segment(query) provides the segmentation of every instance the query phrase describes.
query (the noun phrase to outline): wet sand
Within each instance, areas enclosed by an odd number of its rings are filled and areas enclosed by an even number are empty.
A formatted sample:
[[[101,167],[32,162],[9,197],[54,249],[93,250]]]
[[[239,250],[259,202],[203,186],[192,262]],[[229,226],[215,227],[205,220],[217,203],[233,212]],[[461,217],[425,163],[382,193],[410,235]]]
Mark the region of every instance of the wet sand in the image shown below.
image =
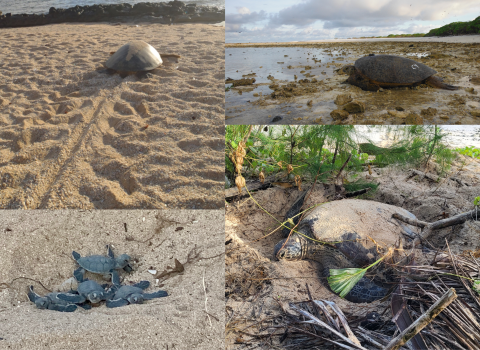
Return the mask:
[[[160,211],[148,210],[102,211],[56,210],[16,211],[0,211],[0,233],[3,237],[0,244],[0,348],[13,350],[42,349],[62,350],[67,349],[103,349],[107,350],[130,349],[194,349],[224,349],[224,246],[221,238],[224,234],[224,210],[192,210]],[[59,289],[64,281],[71,277],[77,263],[70,257],[73,249],[82,255],[105,254],[105,244],[111,244],[116,255],[127,253],[132,257],[133,273],[120,272],[124,285],[146,280],[151,283],[148,293],[161,289],[170,293],[167,297],[151,300],[144,303],[115,308],[106,308],[104,303],[89,310],[79,309],[71,313],[37,309],[27,298],[26,291],[29,285],[33,285],[36,292],[41,295],[48,293],[41,284],[50,291]],[[158,280],[147,270],[151,269],[161,272],[175,265],[174,258],[184,265],[184,274],[171,275],[166,280]],[[97,275],[87,273],[87,277],[106,283]]]
[[[223,207],[224,91],[224,27],[206,24],[174,24],[91,24],[61,24],[36,27],[2,29],[0,39],[2,50],[0,54],[0,208],[24,209],[43,208],[53,209],[68,208],[93,209],[162,208],[214,209]],[[130,40],[145,40],[163,54],[181,55],[177,63],[174,59],[147,74],[123,76],[108,73],[103,66],[109,55]]]
[[[269,76],[269,81],[246,86],[236,87],[226,93],[226,124],[268,124],[277,116],[282,118],[277,124],[414,124],[478,124],[480,120],[480,98],[478,94],[480,87],[480,77],[479,70],[480,50],[478,46],[480,35],[439,38],[359,39],[345,39],[311,42],[226,44],[227,76],[233,79],[240,79],[244,77]],[[443,78],[445,83],[459,86],[460,90],[452,91],[431,88],[423,84],[413,89],[402,87],[375,92],[362,91],[359,87],[348,84],[342,84],[349,76],[338,70],[346,65],[352,64],[359,58],[372,53],[379,54],[388,54],[411,58],[425,64],[437,71],[436,76]],[[242,70],[241,59],[252,60],[255,55],[243,52],[249,48],[274,50],[274,48],[296,47],[303,54],[304,62],[296,67],[289,66],[288,57],[279,61],[275,68],[263,69],[262,61],[255,69]],[[365,113],[352,113],[342,118],[330,115],[332,111],[344,108],[334,102],[338,95],[348,96],[354,101],[359,101],[365,105]],[[298,75],[298,80],[277,78],[291,69],[302,69]],[[240,62],[238,67],[229,67],[229,55],[238,55],[235,62]],[[321,74],[312,74],[312,69],[321,69]],[[289,89],[290,95],[284,96],[285,88]],[[329,58],[318,62],[322,56]]]

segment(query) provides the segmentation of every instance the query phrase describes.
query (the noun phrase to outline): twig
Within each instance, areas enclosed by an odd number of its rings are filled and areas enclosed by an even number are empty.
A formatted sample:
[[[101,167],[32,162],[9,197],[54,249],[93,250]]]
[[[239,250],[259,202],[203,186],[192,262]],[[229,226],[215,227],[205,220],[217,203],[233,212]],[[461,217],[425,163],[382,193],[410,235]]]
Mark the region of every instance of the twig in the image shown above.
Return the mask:
[[[384,350],[394,350],[398,349],[412,338],[434,319],[437,315],[445,309],[451,302],[457,298],[456,292],[454,288],[451,288],[437,301],[421,316],[407,328],[403,331],[386,346]]]
[[[205,295],[205,311],[209,320],[210,326],[213,327],[210,315],[208,312],[207,307],[207,301],[208,299],[206,290],[205,281],[205,271],[204,269],[203,277],[202,281]]]

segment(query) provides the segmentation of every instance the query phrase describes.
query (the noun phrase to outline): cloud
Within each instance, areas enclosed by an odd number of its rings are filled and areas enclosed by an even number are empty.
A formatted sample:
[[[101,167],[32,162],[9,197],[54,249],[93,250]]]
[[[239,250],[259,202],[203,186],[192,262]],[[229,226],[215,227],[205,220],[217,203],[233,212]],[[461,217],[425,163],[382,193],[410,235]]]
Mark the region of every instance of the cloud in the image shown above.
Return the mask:
[[[244,7],[237,7],[237,14],[226,14],[225,19],[226,25],[225,29],[227,32],[231,31],[235,31],[246,30],[245,25],[252,24],[268,19],[268,15],[265,11],[255,12],[251,12],[248,8]]]
[[[480,3],[476,0],[424,0],[420,2],[413,0],[365,0],[361,1],[355,0],[308,0],[283,9],[271,17],[269,27],[278,27],[284,25],[308,26],[318,21],[326,21],[327,28],[342,27],[371,26],[378,27],[395,23],[399,23],[410,20],[439,20],[448,15],[460,15],[468,13],[475,9],[480,11]]]

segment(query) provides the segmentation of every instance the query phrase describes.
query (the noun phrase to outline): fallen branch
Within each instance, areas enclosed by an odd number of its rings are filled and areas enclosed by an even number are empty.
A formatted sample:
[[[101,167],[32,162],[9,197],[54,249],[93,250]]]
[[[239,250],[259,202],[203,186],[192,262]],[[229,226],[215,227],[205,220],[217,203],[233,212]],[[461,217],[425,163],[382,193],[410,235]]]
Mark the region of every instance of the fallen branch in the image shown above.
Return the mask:
[[[409,327],[403,331],[386,346],[384,350],[394,350],[398,349],[407,342],[425,327],[453,301],[458,297],[454,288],[451,288],[437,301],[421,316],[413,323]]]
[[[425,222],[420,220],[408,218],[398,213],[394,213],[392,217],[409,224],[413,226],[419,227],[423,228],[423,230],[420,235],[421,236],[414,239],[413,246],[417,245],[420,241],[420,239],[427,239],[432,233],[432,231],[451,226],[464,223],[468,220],[480,220],[480,216],[477,212],[477,209],[473,209],[470,211],[466,212],[456,215],[452,217],[436,221],[432,223]]]

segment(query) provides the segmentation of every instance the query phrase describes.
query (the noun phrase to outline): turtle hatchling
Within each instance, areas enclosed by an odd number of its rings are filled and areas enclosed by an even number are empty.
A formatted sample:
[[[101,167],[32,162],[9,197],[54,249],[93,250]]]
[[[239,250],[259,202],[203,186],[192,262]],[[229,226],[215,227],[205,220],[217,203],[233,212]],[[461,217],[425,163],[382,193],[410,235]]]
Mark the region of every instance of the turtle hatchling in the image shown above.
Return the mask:
[[[140,304],[144,302],[144,300],[150,300],[155,298],[159,298],[168,296],[168,292],[160,290],[156,292],[152,293],[144,293],[144,290],[148,288],[151,282],[146,281],[142,281],[131,286],[127,285],[120,286],[119,281],[114,281],[115,286],[118,287],[114,295],[111,299],[107,299],[106,306],[110,308],[125,306],[129,304]]]
[[[379,259],[390,247],[395,247],[402,239],[404,234],[411,237],[414,227],[399,222],[392,218],[393,213],[399,213],[407,217],[415,219],[414,215],[404,209],[383,203],[365,200],[347,199],[326,203],[316,208],[300,222],[296,229],[297,233],[293,233],[290,237],[279,242],[274,249],[275,256],[278,260],[293,261],[309,259],[321,264],[320,275],[324,278],[330,277],[330,269],[361,268],[368,266]],[[368,271],[345,297],[349,301],[357,303],[373,302],[386,296],[389,288],[395,284],[396,278],[395,271],[384,260]],[[305,196],[306,191],[295,203],[287,214],[285,220],[292,218],[300,212]],[[287,236],[290,230],[285,228],[282,235]],[[294,220],[298,221],[298,216]]]
[[[77,304],[63,300],[58,298],[59,293],[54,292],[48,294],[43,297],[35,293],[32,286],[30,286],[27,294],[30,301],[34,303],[38,309],[46,309],[58,311],[63,312],[74,312],[77,308]]]
[[[107,256],[98,255],[94,255],[83,257],[78,253],[74,251],[72,253],[73,258],[76,260],[80,267],[74,271],[74,277],[78,280],[83,280],[84,270],[94,273],[101,274],[105,276],[112,275],[118,275],[117,269],[123,269],[128,272],[133,271],[129,264],[130,258],[127,254],[123,254],[116,258],[115,257],[111,248],[107,245]]]
[[[458,87],[443,83],[441,78],[434,76],[437,72],[433,69],[421,63],[408,58],[390,55],[376,55],[372,54],[356,60],[354,66],[349,66],[343,67],[343,71],[350,75],[346,82],[368,91],[376,91],[381,88],[404,87],[426,84],[431,87],[450,90],[456,90],[460,88]]]
[[[92,304],[96,304],[113,296],[114,290],[105,291],[105,290],[100,284],[95,281],[82,278],[84,273],[78,272],[74,275],[78,282],[77,293],[58,293],[57,298],[69,302],[77,304],[86,302],[88,299]]]

